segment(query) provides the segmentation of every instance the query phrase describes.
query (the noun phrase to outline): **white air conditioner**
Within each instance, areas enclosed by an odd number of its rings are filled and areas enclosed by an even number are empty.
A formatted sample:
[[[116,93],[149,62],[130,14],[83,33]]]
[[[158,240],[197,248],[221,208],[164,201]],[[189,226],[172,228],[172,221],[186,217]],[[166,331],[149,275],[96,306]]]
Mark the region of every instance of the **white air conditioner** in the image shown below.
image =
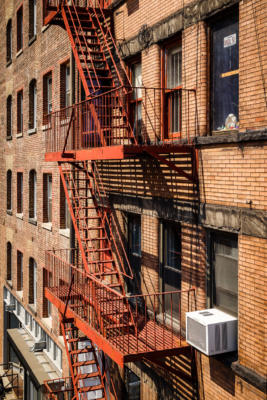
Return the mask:
[[[233,351],[237,350],[237,318],[230,315],[217,309],[207,309],[202,311],[188,312],[186,314],[186,341],[195,348],[209,356]]]

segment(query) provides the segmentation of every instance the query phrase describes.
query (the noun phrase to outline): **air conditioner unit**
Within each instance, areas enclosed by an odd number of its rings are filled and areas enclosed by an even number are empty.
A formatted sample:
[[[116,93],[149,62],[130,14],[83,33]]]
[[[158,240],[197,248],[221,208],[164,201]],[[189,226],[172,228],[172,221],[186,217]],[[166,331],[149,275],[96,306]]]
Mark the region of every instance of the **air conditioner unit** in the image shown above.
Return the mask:
[[[230,315],[217,309],[207,309],[205,310],[186,313],[186,341],[191,345],[208,356],[229,352],[237,350],[237,318]]]
[[[46,348],[46,341],[37,341],[39,342],[35,342],[32,349],[33,352],[37,352],[41,351]]]

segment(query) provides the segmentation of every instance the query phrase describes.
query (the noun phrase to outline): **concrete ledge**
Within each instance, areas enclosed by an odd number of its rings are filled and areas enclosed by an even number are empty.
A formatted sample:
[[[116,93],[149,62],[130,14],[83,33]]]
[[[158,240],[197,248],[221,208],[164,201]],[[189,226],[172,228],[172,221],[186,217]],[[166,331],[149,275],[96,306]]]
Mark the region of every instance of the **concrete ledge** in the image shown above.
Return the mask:
[[[207,136],[197,137],[194,141],[197,147],[200,147],[208,145],[229,144],[237,143],[263,141],[267,141],[267,128],[264,128],[260,130],[253,130],[245,132],[230,133],[213,136]]]
[[[232,369],[235,373],[237,375],[244,380],[264,393],[267,393],[267,382],[265,377],[258,374],[252,370],[242,365],[241,365],[238,361],[233,363],[231,367]]]

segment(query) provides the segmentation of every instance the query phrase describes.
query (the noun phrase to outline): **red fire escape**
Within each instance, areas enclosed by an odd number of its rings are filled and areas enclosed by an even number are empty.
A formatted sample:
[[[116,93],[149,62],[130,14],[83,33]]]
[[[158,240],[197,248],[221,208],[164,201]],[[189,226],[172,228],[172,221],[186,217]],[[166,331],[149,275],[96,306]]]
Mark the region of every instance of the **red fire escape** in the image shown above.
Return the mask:
[[[61,331],[64,338],[71,376],[64,379],[46,382],[47,399],[58,399],[69,393],[72,399],[89,399],[93,392],[96,398],[107,399],[112,395],[116,399],[115,389],[108,371],[108,361],[106,355],[122,367],[127,362],[145,359],[155,362],[162,357],[180,354],[189,348],[182,335],[182,315],[194,306],[194,290],[163,293],[152,293],[130,296],[125,293],[125,281],[134,278],[112,209],[97,166],[97,160],[125,159],[133,157],[153,157],[193,184],[195,180],[195,151],[189,140],[185,143],[162,141],[162,111],[159,105],[163,89],[143,88],[142,119],[131,119],[129,109],[129,99],[135,89],[131,86],[111,32],[110,22],[112,14],[108,7],[111,0],[45,0],[44,10],[45,22],[62,26],[68,33],[79,74],[86,96],[86,101],[47,115],[46,132],[46,161],[57,161],[75,232],[77,248],[47,251],[45,263],[46,281],[45,295],[59,310]],[[171,153],[179,153],[184,156],[186,167],[179,167],[167,157]],[[154,111],[160,109],[158,114]]]

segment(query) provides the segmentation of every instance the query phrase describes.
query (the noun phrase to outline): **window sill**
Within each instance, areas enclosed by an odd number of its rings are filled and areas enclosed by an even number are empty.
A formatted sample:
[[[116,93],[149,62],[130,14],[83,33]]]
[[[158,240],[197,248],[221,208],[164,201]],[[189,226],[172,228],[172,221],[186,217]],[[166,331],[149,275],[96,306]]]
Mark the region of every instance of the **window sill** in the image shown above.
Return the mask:
[[[59,229],[59,231],[60,235],[61,235],[67,238],[70,238],[70,229],[68,228],[64,229]]]
[[[23,53],[23,49],[20,49],[16,54],[16,58],[17,58]]]
[[[16,138],[20,138],[23,137],[23,133],[21,132],[20,132],[16,134]]]
[[[42,228],[43,228],[49,231],[52,231],[52,223],[50,222],[46,223],[42,223]]]
[[[30,38],[28,44],[29,46],[36,41],[37,35],[36,34]]]
[[[6,67],[8,67],[12,64],[12,60],[11,58],[8,62],[7,60]]]
[[[36,304],[28,304],[28,307],[30,311],[35,315],[33,316],[37,316]]]
[[[47,131],[45,130],[51,129],[51,124],[45,124],[47,125],[42,125],[42,131]]]
[[[44,25],[41,30],[42,34],[43,33],[50,27],[50,24],[46,24],[48,25]]]
[[[7,214],[12,216],[12,210],[6,210]]]
[[[6,137],[7,142],[8,141],[12,140],[12,135],[10,135]]]
[[[28,222],[34,225],[37,225],[37,219],[35,218],[29,218]]]
[[[14,288],[13,287],[12,280],[6,280],[6,282],[10,289]]]
[[[16,213],[16,217],[19,219],[23,220],[23,213]]]
[[[21,291],[16,291],[16,295],[22,300],[23,300],[23,290],[19,290]]]
[[[28,135],[32,135],[36,133],[37,131],[37,129],[35,128],[31,128],[33,129],[29,129],[27,132]]]
[[[240,131],[237,129],[232,129],[230,130],[220,130],[212,131],[212,136],[218,136],[226,134],[238,133]]]
[[[50,315],[49,317],[41,318],[42,323],[50,330],[52,330],[52,318]]]

